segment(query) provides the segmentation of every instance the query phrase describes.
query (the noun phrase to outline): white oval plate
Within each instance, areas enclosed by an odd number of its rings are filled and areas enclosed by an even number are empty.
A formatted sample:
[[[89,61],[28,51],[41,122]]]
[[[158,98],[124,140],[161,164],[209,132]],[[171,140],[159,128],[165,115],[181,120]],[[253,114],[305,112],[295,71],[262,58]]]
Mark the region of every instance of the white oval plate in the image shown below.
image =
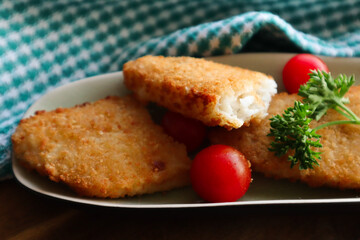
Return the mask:
[[[121,199],[101,199],[80,197],[63,185],[54,182],[33,172],[28,171],[19,165],[18,159],[13,159],[12,165],[15,177],[22,184],[32,190],[45,195],[69,201],[101,206],[131,208],[179,208],[248,205],[291,204],[320,203],[349,203],[360,202],[359,192],[351,191],[344,191],[326,188],[312,188],[300,183],[292,183],[282,180],[267,179],[258,174],[253,174],[254,180],[245,196],[236,202],[224,203],[204,203],[197,196],[190,187],[174,190],[168,192]],[[126,95],[128,91],[123,84],[123,76],[121,71],[85,79],[60,87],[46,94],[31,106],[23,117],[28,117],[38,110],[50,110],[60,107],[70,107],[85,102],[98,100],[109,95]],[[214,61],[259,71],[272,75],[278,81],[279,91],[284,91],[281,79],[281,71],[287,60],[291,58],[294,54],[242,54],[209,58]],[[358,79],[360,78],[360,58],[339,58],[323,57],[331,72],[335,75],[340,73],[355,74]]]

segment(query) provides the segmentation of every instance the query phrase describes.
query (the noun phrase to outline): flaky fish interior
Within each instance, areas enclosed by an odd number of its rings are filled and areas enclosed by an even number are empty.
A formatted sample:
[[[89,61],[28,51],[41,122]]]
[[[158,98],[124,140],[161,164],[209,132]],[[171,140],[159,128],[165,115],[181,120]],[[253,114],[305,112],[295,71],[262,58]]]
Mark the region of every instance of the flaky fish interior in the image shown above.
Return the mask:
[[[144,102],[150,101],[158,104],[170,110],[201,121],[209,126],[222,126],[229,129],[238,128],[247,123],[254,118],[262,118],[266,116],[267,110],[272,97],[276,92],[277,85],[272,77],[262,73],[236,67],[225,65],[202,59],[187,57],[176,57],[146,56],[133,61],[126,63],[123,68],[125,83],[128,88],[133,91],[138,99]]]

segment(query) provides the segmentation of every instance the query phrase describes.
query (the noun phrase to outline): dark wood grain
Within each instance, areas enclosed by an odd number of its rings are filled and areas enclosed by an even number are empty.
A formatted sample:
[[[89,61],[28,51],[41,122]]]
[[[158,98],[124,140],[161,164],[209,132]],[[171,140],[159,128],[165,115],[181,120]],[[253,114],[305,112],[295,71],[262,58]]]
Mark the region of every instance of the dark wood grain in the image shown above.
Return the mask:
[[[14,180],[9,180],[0,183],[0,239],[137,239],[265,239],[360,239],[360,232],[359,228],[360,220],[360,204],[328,205],[249,206],[228,207],[222,208],[186,209],[165,209],[161,210],[151,209],[122,209],[99,207],[76,204],[43,196],[30,191],[23,187]]]

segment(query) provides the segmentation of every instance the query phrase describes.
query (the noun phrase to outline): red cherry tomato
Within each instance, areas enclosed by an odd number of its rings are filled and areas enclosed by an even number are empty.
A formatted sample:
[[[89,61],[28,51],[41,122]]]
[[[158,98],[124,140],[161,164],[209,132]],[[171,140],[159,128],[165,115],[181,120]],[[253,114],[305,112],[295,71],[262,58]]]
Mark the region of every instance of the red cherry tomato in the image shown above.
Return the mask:
[[[176,140],[181,143],[185,144],[188,152],[191,152],[197,149],[203,143],[206,136],[206,127],[200,121],[193,119],[185,117],[180,114],[168,111],[164,116],[162,120],[162,125],[166,133],[171,136]]]
[[[213,145],[206,148],[199,152],[194,159],[191,168],[191,180],[193,188],[198,195],[206,201],[211,202],[227,202],[236,201],[244,195],[248,189],[251,181],[251,173],[250,164],[241,152],[229,146],[221,145]]]
[[[289,60],[286,64],[283,69],[283,82],[286,89],[289,93],[297,93],[301,85],[305,84],[309,80],[309,76],[310,70],[316,69],[325,71],[330,72],[327,66],[319,57],[309,54],[298,54]]]

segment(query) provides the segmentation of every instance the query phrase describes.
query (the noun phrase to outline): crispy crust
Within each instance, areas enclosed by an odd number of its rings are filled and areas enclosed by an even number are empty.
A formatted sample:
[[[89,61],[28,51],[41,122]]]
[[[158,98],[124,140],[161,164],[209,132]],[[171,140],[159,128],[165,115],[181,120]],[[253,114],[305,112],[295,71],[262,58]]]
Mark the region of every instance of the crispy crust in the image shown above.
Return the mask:
[[[252,117],[259,117],[266,113],[269,101],[265,103],[257,91],[262,85],[264,80],[273,80],[272,77],[261,73],[240,68],[189,57],[176,57],[146,56],[124,64],[123,71],[126,86],[133,91],[138,99],[144,102],[151,101],[163,106],[173,111],[178,112],[188,117],[197,119],[209,126],[223,126],[229,129],[239,127],[244,123],[233,119],[226,116],[218,110],[216,106],[221,98],[239,92],[246,92],[255,98],[255,102],[262,107],[261,112]],[[276,84],[274,83],[274,92],[276,92]]]
[[[360,125],[337,125],[325,128],[316,132],[322,136],[321,141],[323,148],[320,148],[322,160],[319,161],[320,166],[312,170],[298,170],[298,166],[290,170],[290,164],[287,160],[287,156],[279,158],[274,156],[273,152],[268,151],[272,138],[266,136],[269,132],[269,118],[274,115],[278,114],[282,114],[284,109],[293,105],[294,101],[302,99],[298,96],[285,93],[281,93],[274,96],[269,109],[269,115],[265,120],[251,122],[250,127],[244,127],[236,130],[228,131],[219,128],[213,130],[210,134],[211,143],[219,143],[231,145],[240,150],[252,164],[252,170],[263,173],[269,177],[290,179],[294,181],[299,180],[315,187],[322,186],[327,186],[344,189],[360,189]],[[360,114],[360,87],[356,86],[351,88],[347,95],[350,100],[349,108],[359,116]],[[335,111],[331,110],[318,122],[314,121],[312,127],[328,122],[345,118]]]
[[[123,98],[111,97],[92,103],[82,104],[69,109],[59,108],[51,112],[39,111],[35,116],[22,120],[12,138],[13,146],[15,155],[25,167],[35,170],[56,182],[64,182],[81,195],[87,196],[106,197],[114,198],[168,190],[189,184],[189,170],[191,162],[187,156],[185,146],[176,142],[163,132],[162,128],[153,123],[147,111],[132,97],[128,96]]]

